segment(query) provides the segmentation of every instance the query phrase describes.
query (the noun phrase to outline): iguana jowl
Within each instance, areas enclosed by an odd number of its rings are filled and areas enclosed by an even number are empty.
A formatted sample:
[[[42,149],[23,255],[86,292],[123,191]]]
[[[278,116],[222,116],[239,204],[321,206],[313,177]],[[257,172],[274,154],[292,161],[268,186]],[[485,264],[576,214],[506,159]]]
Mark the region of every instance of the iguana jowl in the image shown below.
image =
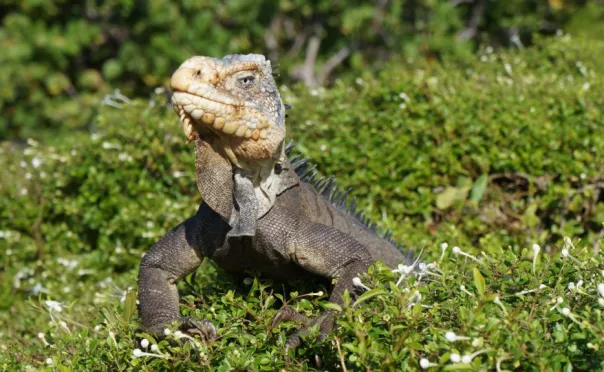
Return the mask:
[[[154,245],[142,259],[139,274],[140,313],[143,325],[151,331],[159,333],[170,323],[178,321],[182,330],[213,338],[217,332],[209,321],[197,321],[181,317],[179,311],[179,298],[175,282],[198,268],[204,258],[210,258],[226,271],[232,273],[253,269],[279,279],[318,276],[336,280],[329,301],[341,304],[344,291],[354,292],[353,278],[364,272],[377,259],[393,267],[402,261],[410,262],[388,238],[381,237],[347,209],[345,197],[329,196],[328,184],[313,185],[305,174],[305,161],[290,162],[284,149],[285,127],[285,109],[273,79],[271,65],[263,55],[230,55],[223,58],[193,57],[184,62],[171,78],[173,107],[180,117],[186,137],[196,145],[197,186],[204,199],[196,214],[176,227]],[[321,337],[325,337],[333,327],[334,315],[330,311],[312,320],[285,307],[278,314],[272,324],[288,319],[300,321],[304,327],[288,339],[287,347],[297,347],[300,343],[300,333],[313,324],[319,324]]]

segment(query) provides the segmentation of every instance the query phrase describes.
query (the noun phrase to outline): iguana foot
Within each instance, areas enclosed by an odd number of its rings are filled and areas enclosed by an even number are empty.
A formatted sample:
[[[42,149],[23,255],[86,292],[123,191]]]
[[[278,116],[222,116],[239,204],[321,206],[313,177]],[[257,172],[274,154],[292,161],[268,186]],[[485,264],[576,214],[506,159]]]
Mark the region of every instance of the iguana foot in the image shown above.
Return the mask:
[[[181,319],[180,330],[187,333],[191,335],[197,335],[206,341],[212,340],[216,338],[217,332],[215,326],[209,321],[205,319],[199,321],[195,320],[190,317],[185,317]]]
[[[308,334],[308,329],[317,325],[318,325],[319,329],[318,341],[325,339],[332,330],[335,322],[335,315],[333,311],[327,311],[323,314],[313,319],[297,312],[289,307],[286,307],[281,309],[272,321],[271,328],[277,327],[281,322],[288,321],[292,321],[301,325],[302,327],[289,337],[285,343],[286,353],[287,354],[289,350],[294,350],[302,344],[302,336]]]
[[[209,321],[205,319],[201,320],[196,320],[188,316],[178,318],[172,321],[163,322],[157,325],[148,328],[149,333],[158,339],[162,339],[166,337],[166,329],[170,329],[169,325],[178,325],[178,330],[191,336],[197,336],[206,342],[215,339],[217,334],[215,326]]]

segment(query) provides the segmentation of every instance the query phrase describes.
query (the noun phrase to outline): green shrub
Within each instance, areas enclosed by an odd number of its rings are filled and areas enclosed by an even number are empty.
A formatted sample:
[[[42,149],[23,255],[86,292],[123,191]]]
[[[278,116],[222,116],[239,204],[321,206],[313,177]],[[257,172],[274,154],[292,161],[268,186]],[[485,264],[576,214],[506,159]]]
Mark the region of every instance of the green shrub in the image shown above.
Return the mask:
[[[492,53],[486,50],[471,64],[448,62],[439,64],[395,62],[376,76],[368,73],[349,80],[337,81],[333,89],[285,94],[285,99],[300,109],[291,113],[291,133],[301,151],[316,162],[323,173],[336,175],[344,188],[349,188],[371,214],[393,230],[398,240],[420,246],[430,243],[435,238],[484,247],[512,246],[516,251],[534,241],[548,245],[566,236],[582,236],[598,245],[596,237],[601,236],[604,209],[602,185],[604,165],[604,124],[602,87],[604,44],[577,40],[564,36],[521,52]],[[428,238],[426,230],[435,235]]]
[[[171,72],[187,57],[194,55],[220,56],[231,53],[265,53],[282,64],[284,75],[301,77],[300,68],[306,56],[310,38],[315,37],[321,42],[315,66],[309,66],[318,78],[326,74],[325,63],[339,52],[348,57],[338,70],[338,74],[347,68],[366,69],[393,55],[444,54],[466,55],[471,45],[466,40],[478,40],[493,44],[507,43],[512,31],[526,41],[530,32],[542,30],[548,24],[548,32],[563,26],[574,12],[596,1],[581,2],[577,5],[554,2],[529,2],[523,1],[491,2],[479,12],[479,22],[472,28],[472,18],[480,4],[460,1],[456,7],[448,0],[410,2],[401,0],[371,4],[364,1],[256,1],[140,1],[94,1],[10,0],[0,4],[0,45],[4,52],[0,54],[0,139],[56,137],[58,129],[70,134],[75,129],[87,129],[102,96],[110,90],[119,88],[127,94],[148,97],[152,88],[166,83]],[[473,30],[462,40],[455,36],[464,29]],[[594,7],[580,18],[592,18]]]
[[[10,371],[26,365],[42,368],[47,358],[69,370],[100,369],[185,370],[196,367],[231,369],[313,369],[313,353],[321,354],[327,367],[341,362],[339,351],[349,369],[417,368],[420,357],[449,366],[452,352],[461,355],[488,350],[473,359],[473,369],[492,368],[499,362],[507,369],[601,368],[603,322],[596,287],[602,281],[602,252],[598,253],[604,219],[601,187],[604,147],[601,86],[604,45],[561,36],[518,52],[493,53],[487,50],[468,63],[411,61],[395,61],[377,74],[367,73],[337,81],[333,89],[281,88],[284,99],[295,106],[288,121],[290,136],[298,141],[297,149],[317,162],[322,174],[336,174],[342,187],[350,187],[361,205],[382,226],[391,227],[397,240],[418,251],[423,247],[427,262],[438,261],[442,276],[423,286],[414,287],[414,278],[398,289],[388,284],[399,279],[380,265],[364,280],[372,289],[359,307],[344,307],[336,337],[319,344],[310,340],[298,353],[293,365],[287,367],[282,351],[285,334],[267,331],[267,325],[284,300],[302,312],[317,314],[325,305],[325,296],[317,294],[319,283],[290,283],[286,292],[277,284],[257,276],[250,286],[230,279],[212,265],[205,264],[191,284],[180,283],[183,313],[211,319],[220,329],[220,339],[208,347],[159,345],[167,359],[133,358],[133,331],[137,327],[132,295],[140,256],[154,241],[195,211],[200,201],[194,182],[192,145],[186,145],[177,119],[160,90],[149,100],[125,101],[113,96],[114,106],[101,106],[88,135],[76,132],[50,147],[30,140],[26,146],[3,144],[0,158],[0,204],[0,366]],[[452,255],[450,247],[440,260],[442,241],[476,256],[482,263]],[[450,344],[442,336],[449,330],[479,341]],[[541,253],[533,270],[531,245],[538,242],[551,256]],[[576,260],[559,256],[564,244]],[[423,300],[409,307],[417,289]],[[59,311],[48,300],[63,302]],[[573,236],[573,242],[563,242],[563,236]],[[503,305],[492,303],[498,295]]]

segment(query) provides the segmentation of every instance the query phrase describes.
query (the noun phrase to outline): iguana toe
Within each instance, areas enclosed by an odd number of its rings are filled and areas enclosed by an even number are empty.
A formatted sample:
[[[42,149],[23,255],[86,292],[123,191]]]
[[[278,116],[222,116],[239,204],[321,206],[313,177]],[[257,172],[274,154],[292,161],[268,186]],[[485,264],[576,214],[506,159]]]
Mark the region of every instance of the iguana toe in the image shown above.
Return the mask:
[[[296,323],[304,326],[308,326],[312,321],[312,319],[304,315],[299,313],[293,309],[289,307],[283,307],[277,314],[273,319],[271,324],[271,328],[275,328],[281,323],[285,321],[292,321]]]
[[[287,307],[280,310],[273,320],[272,325],[272,329],[284,321],[293,321],[303,326],[287,339],[285,344],[286,354],[288,354],[289,350],[294,350],[302,344],[302,336],[308,334],[308,329],[318,325],[319,329],[319,334],[317,338],[320,341],[326,338],[333,328],[335,321],[335,315],[332,311],[328,311],[321,315],[313,319],[307,317],[290,308]]]
[[[216,338],[217,332],[215,326],[209,321],[205,319],[198,321],[190,317],[185,317],[181,319],[182,323],[180,327],[179,327],[181,331],[185,332],[192,335],[198,335],[203,339],[207,341],[212,340]]]

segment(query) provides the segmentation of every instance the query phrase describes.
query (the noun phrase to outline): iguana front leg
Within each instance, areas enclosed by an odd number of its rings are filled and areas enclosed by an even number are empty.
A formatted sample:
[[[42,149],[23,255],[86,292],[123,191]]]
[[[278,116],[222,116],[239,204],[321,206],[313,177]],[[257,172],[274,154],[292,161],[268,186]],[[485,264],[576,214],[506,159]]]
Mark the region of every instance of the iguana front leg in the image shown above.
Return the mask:
[[[302,224],[292,237],[291,242],[296,263],[308,271],[320,276],[332,279],[337,281],[328,300],[340,305],[344,304],[342,296],[347,289],[350,293],[354,292],[353,278],[366,271],[373,261],[370,254],[366,248],[348,235],[330,227],[319,223],[308,222]],[[335,315],[333,311],[328,311],[314,319],[308,318],[288,308],[284,308],[277,315],[273,321],[273,327],[278,325],[281,321],[292,320],[302,324],[302,328],[293,335],[289,337],[286,343],[286,348],[291,349],[298,347],[301,343],[301,335],[307,332],[307,328],[319,324],[319,339],[325,338],[333,328],[335,320]]]
[[[166,326],[173,322],[178,322],[180,329],[187,332],[200,334],[207,339],[215,339],[216,332],[215,328],[209,321],[205,320],[198,322],[186,317],[181,317],[179,310],[179,297],[176,285],[176,281],[181,279],[198,268],[203,259],[199,247],[199,236],[201,232],[201,220],[198,214],[182,223],[172,230],[151,247],[142,260],[139,271],[139,309],[143,325],[147,330],[161,337]]]

